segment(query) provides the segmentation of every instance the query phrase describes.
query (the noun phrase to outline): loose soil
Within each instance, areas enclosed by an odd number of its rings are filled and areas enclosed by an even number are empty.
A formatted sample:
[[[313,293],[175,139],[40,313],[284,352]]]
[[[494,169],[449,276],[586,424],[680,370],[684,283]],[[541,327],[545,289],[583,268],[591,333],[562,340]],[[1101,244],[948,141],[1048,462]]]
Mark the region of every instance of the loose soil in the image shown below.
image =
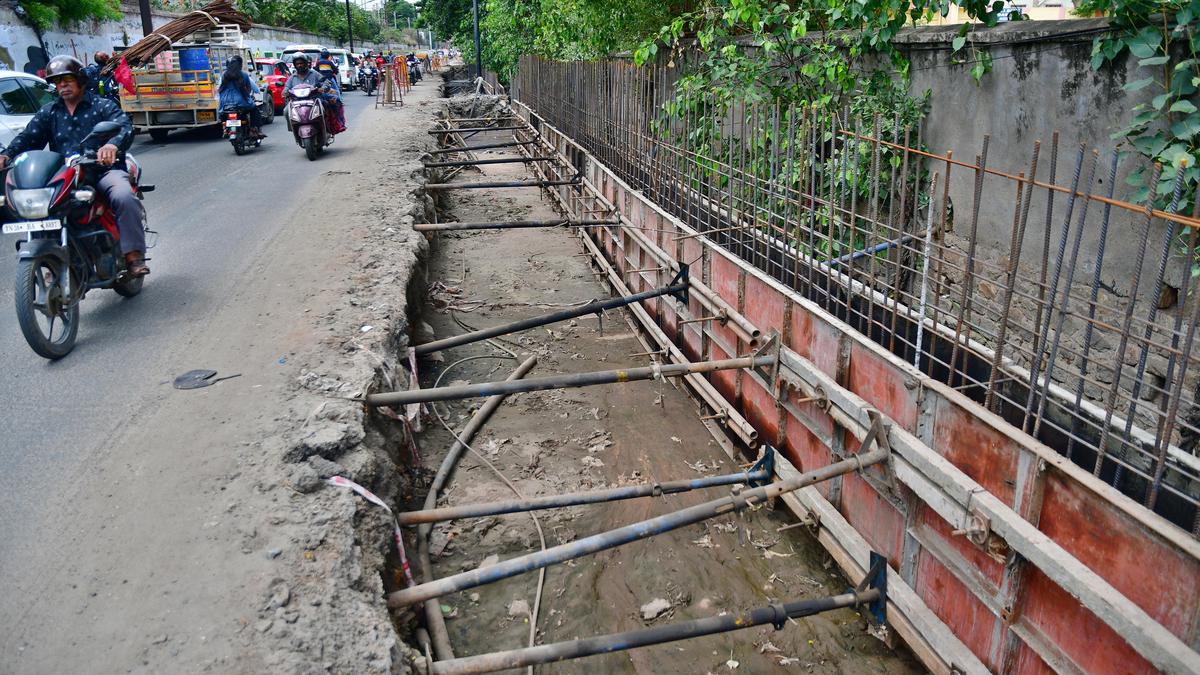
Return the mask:
[[[818,543],[802,529],[777,530],[793,522],[788,512],[761,508],[742,516],[726,516],[547,569],[538,627],[538,643],[549,643],[843,592],[848,585]],[[636,383],[511,395],[472,444],[527,497],[742,471],[700,421],[695,403],[672,382]],[[516,320],[609,296],[593,272],[573,234],[565,230],[519,229],[440,234],[432,243],[425,319],[438,337]],[[843,610],[794,621],[780,631],[765,627],[556,664],[547,673],[643,672],[647,673],[752,672],[920,672],[920,666],[908,653],[891,651],[869,633],[859,612]],[[620,311],[598,319],[591,316],[451,350],[422,364],[422,385],[503,380],[517,365],[510,353],[539,356],[531,377],[649,364],[644,349]],[[441,598],[456,656],[519,648],[528,644],[529,609],[535,603],[537,572]],[[441,577],[540,549],[538,536],[528,513],[442,523],[433,533],[434,577]],[[548,547],[729,494],[728,487],[682,494],[539,512]],[[457,191],[447,194],[442,220],[479,221],[550,218],[558,215],[534,188]],[[476,457],[467,453],[439,505],[514,499],[514,493]],[[435,468],[454,439],[436,421],[418,438],[428,467]],[[455,181],[532,179],[519,163],[463,171]],[[482,399],[438,404],[448,423],[461,429]],[[644,619],[640,607],[658,599],[669,607],[654,619]],[[507,140],[497,132],[473,136],[472,145]],[[420,508],[423,492],[410,493],[407,508]],[[479,152],[480,157],[511,156],[510,149]],[[479,354],[499,357],[455,362]]]

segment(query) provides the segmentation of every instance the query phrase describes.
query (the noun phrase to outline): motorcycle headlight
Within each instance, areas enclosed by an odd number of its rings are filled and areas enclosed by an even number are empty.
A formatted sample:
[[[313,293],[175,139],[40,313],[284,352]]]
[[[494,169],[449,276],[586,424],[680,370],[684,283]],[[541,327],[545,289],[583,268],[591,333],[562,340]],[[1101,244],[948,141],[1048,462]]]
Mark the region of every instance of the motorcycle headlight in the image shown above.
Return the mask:
[[[11,189],[12,206],[20,217],[34,219],[47,218],[50,205],[57,190],[56,186],[47,188],[25,189]]]

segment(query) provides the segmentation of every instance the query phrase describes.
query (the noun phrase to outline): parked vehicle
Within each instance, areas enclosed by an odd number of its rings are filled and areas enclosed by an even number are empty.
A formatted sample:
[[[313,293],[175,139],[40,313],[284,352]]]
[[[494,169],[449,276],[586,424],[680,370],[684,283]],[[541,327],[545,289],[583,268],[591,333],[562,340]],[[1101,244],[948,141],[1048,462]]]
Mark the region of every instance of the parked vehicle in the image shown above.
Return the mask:
[[[358,68],[358,85],[364,92],[368,96],[374,95],[376,89],[379,83],[379,72],[372,60],[364,60]]]
[[[54,87],[35,75],[16,71],[0,70],[0,148],[5,147],[22,131],[37,111],[46,104],[55,101]]]
[[[288,113],[289,126],[297,143],[304,151],[310,161],[316,160],[326,146],[333,143],[334,125],[329,118],[330,109],[336,105],[327,99],[334,95],[329,92],[333,85],[325,81],[320,87],[296,86],[292,89],[292,99],[288,106]]]
[[[18,323],[28,344],[39,355],[48,359],[59,359],[73,350],[79,326],[79,304],[90,290],[110,289],[128,298],[140,293],[145,278],[129,276],[119,244],[119,231],[114,217],[94,187],[99,172],[95,159],[95,150],[120,132],[119,124],[100,121],[83,141],[80,153],[68,156],[44,150],[21,153],[12,163],[5,178],[0,220],[4,234],[24,234],[27,239],[19,244],[14,297]],[[154,187],[141,184],[141,169],[132,155],[124,155],[132,188],[140,198]]]
[[[259,58],[254,61],[255,67],[265,84],[263,88],[265,98],[269,98],[275,113],[282,113],[285,103],[284,86],[291,73],[289,64],[279,59],[271,58]]]
[[[223,125],[225,137],[229,139],[237,155],[241,155],[261,145],[261,139],[254,136],[250,131],[251,117],[247,111],[227,111],[222,113],[223,117]]]

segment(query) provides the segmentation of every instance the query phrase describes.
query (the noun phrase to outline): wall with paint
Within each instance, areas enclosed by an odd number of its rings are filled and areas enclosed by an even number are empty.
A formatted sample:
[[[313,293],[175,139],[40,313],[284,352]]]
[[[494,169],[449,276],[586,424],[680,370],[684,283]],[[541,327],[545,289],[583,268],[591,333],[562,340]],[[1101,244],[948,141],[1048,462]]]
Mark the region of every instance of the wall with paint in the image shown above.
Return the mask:
[[[90,21],[55,28],[43,34],[40,43],[35,31],[15,13],[11,4],[0,5],[0,67],[34,73],[44,66],[49,57],[58,54],[71,54],[89,63],[92,54],[98,51],[112,52],[117,47],[127,46],[136,42],[142,36],[140,16],[136,5],[122,5],[123,18],[119,21]],[[257,25],[243,37],[247,46],[255,51],[277,51],[288,44],[313,43],[337,46],[339,42],[330,38],[292,29]],[[155,10],[152,17],[153,25],[157,28],[181,16],[177,13]],[[362,50],[364,45],[356,41],[356,50]],[[378,45],[371,43],[365,47],[379,49]]]

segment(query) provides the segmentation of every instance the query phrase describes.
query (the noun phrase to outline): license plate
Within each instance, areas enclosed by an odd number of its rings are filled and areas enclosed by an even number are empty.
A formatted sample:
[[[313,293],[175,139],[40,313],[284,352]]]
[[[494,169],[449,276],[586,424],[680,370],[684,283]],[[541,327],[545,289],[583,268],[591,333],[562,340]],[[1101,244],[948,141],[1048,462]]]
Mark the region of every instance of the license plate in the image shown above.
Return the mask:
[[[240,120],[229,120],[225,122],[225,127],[240,127],[242,123]]]
[[[2,228],[3,234],[15,234],[42,231],[62,230],[62,225],[61,220],[57,219],[46,219],[48,220],[16,222],[5,223]]]
[[[203,110],[201,111],[197,111],[196,116],[198,122],[210,122],[215,120],[216,116],[216,111],[208,110]]]

